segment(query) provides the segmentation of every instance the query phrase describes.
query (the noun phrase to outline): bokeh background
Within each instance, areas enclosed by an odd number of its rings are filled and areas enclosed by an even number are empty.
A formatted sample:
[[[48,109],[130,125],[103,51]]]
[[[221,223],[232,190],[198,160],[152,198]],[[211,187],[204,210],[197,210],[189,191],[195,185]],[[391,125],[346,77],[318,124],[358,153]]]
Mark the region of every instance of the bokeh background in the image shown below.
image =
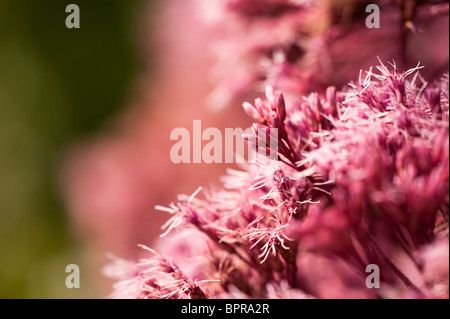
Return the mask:
[[[102,297],[101,293],[81,273],[81,289],[66,289],[65,284],[65,265],[72,263],[82,263],[77,242],[70,228],[59,185],[60,181],[58,171],[67,148],[108,124],[126,103],[130,96],[131,87],[139,66],[136,41],[136,22],[144,1],[138,0],[79,1],[51,0],[39,1],[17,0],[0,0],[0,298],[57,298]],[[66,14],[65,9],[68,3],[78,3],[81,13],[81,29],[67,29],[65,25]]]

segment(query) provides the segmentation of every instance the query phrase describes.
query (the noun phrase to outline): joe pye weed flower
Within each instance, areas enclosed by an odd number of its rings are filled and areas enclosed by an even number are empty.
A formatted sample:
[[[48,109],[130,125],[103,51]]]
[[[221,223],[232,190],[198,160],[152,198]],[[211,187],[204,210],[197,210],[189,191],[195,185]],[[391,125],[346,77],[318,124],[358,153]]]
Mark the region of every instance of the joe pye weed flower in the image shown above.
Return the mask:
[[[281,92],[268,87],[265,99],[258,98],[253,104],[245,103],[244,109],[254,121],[254,130],[267,129],[266,149],[270,152],[271,129],[277,129],[278,147],[276,160],[256,161],[241,165],[240,170],[229,170],[218,189],[199,189],[192,195],[179,195],[178,202],[166,207],[156,207],[170,215],[160,240],[153,248],[143,247],[149,255],[136,262],[115,258],[105,269],[105,273],[116,281],[111,297],[131,298],[449,298],[448,226],[449,182],[449,78],[447,74],[437,81],[428,81],[420,75],[421,65],[403,73],[394,63],[387,65],[380,62],[379,66],[360,73],[359,79],[340,91],[331,86],[321,93],[291,95],[286,100]],[[380,289],[370,289],[365,286],[366,268],[371,263],[380,267]],[[257,136],[248,140],[253,145],[260,145]]]

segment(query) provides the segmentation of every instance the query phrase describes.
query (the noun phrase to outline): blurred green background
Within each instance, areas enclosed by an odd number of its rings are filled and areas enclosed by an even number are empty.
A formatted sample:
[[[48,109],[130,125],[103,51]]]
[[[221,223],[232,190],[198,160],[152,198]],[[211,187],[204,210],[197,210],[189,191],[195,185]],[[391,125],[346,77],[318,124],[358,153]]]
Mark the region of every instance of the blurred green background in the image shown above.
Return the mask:
[[[81,289],[69,289],[65,288],[65,265],[78,262],[77,251],[69,230],[68,221],[58,188],[58,168],[64,152],[75,142],[97,131],[124,106],[134,77],[137,73],[138,65],[135,41],[136,17],[145,0],[86,0],[82,1],[48,0],[40,1],[18,0],[0,0],[0,298],[56,298],[101,297],[81,276]],[[80,6],[81,29],[66,29],[65,22],[67,15],[65,8],[71,2]]]

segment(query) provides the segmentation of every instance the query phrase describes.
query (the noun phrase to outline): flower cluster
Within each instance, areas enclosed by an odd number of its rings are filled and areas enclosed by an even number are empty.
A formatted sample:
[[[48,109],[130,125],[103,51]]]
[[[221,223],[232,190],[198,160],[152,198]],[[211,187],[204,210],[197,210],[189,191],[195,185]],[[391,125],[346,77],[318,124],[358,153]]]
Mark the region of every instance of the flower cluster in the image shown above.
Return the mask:
[[[325,89],[329,85],[340,87],[347,84],[348,78],[361,68],[367,68],[377,62],[374,52],[384,60],[394,59],[404,68],[408,68],[414,63],[425,56],[438,56],[433,46],[428,45],[425,52],[410,49],[412,45],[420,47],[426,43],[420,42],[420,33],[425,31],[431,42],[437,43],[443,40],[437,32],[430,32],[432,23],[445,23],[446,20],[438,20],[448,14],[448,1],[356,0],[214,0],[208,1],[198,0],[201,9],[200,14],[211,26],[217,29],[217,38],[214,44],[214,52],[217,59],[215,74],[217,85],[211,99],[211,104],[219,108],[248,95],[249,92],[262,91],[267,84],[283,89],[284,93],[293,92],[297,94]],[[368,29],[366,25],[367,14],[366,7],[371,4],[377,4],[382,9],[380,29]],[[425,60],[431,73],[436,71],[446,72],[440,69],[448,57]]]
[[[136,263],[117,259],[107,267],[107,274],[116,281],[113,296],[136,298],[331,298],[335,297],[380,298],[449,298],[448,226],[449,210],[449,79],[447,74],[440,81],[428,83],[419,73],[420,66],[403,73],[394,63],[389,67],[381,63],[377,68],[360,74],[359,80],[340,91],[331,86],[322,94],[315,93],[286,101],[281,92],[267,88],[266,100],[257,99],[254,104],[244,103],[244,109],[253,119],[257,128],[278,129],[278,156],[268,161],[256,161],[242,166],[241,170],[230,170],[223,178],[223,188],[199,190],[190,196],[179,196],[178,203],[156,208],[169,213],[171,217],[165,225],[163,237],[149,256]],[[276,3],[279,14],[295,9],[295,2],[302,6],[304,1],[260,1],[262,8],[243,5],[254,1],[226,1],[235,4],[245,14],[264,14],[264,6]],[[381,271],[381,289],[367,289],[365,267],[370,264],[377,264]]]

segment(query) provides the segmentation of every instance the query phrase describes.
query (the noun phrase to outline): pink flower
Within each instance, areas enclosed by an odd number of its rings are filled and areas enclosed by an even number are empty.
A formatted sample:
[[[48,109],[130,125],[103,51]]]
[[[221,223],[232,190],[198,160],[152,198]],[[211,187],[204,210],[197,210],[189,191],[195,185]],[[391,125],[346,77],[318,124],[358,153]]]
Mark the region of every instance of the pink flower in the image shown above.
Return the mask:
[[[443,238],[423,247],[420,252],[420,256],[422,260],[424,277],[426,284],[430,291],[431,296],[438,298],[449,298],[449,247],[448,236],[447,238]]]
[[[231,171],[224,179],[224,188],[200,193],[200,189],[189,196],[180,196],[178,204],[171,204],[169,208],[156,207],[173,215],[165,226],[165,239],[181,231],[195,239],[203,235],[204,248],[194,249],[199,244],[167,239],[159,245],[159,250],[173,252],[173,257],[158,256],[130,266],[130,271],[118,271],[116,292],[130,291],[133,297],[170,298],[289,298],[345,298],[402,298],[406,297],[437,298],[448,296],[448,258],[441,258],[439,251],[448,250],[449,155],[448,76],[437,82],[426,82],[418,72],[420,66],[402,73],[394,63],[389,67],[381,63],[378,67],[361,74],[357,83],[353,83],[340,92],[331,87],[322,95],[315,93],[295,99],[290,106],[280,91],[266,90],[266,101],[257,98],[254,105],[245,102],[244,109],[272,139],[271,130],[278,129],[278,146],[276,157],[266,162],[256,161],[243,166],[243,171]],[[377,264],[381,270],[381,289],[375,292],[365,286],[366,268],[370,264]],[[188,274],[174,263],[174,258],[181,261],[193,258],[198,261]],[[256,136],[250,143],[261,145],[260,137]]]
[[[151,13],[144,15],[146,21],[139,30],[141,54],[145,58],[143,72],[139,75],[137,95],[133,95],[132,106],[114,125],[95,138],[75,148],[64,170],[64,190],[67,205],[82,243],[96,270],[106,250],[127,258],[137,258],[141,253],[136,244],[160,245],[190,277],[197,277],[199,272],[190,271],[194,264],[185,265],[185,255],[204,255],[205,251],[200,252],[163,241],[150,244],[157,233],[163,214],[149,214],[155,204],[168,202],[183,190],[193,191],[201,184],[209,183],[222,173],[223,167],[207,165],[187,166],[173,165],[164,154],[169,154],[168,138],[171,128],[190,125],[193,118],[202,118],[206,125],[218,128],[248,126],[248,121],[238,115],[236,107],[215,114],[204,106],[208,95],[213,106],[239,105],[243,99],[253,98],[269,84],[275,88],[267,91],[266,98],[244,106],[259,127],[264,127],[270,140],[274,127],[279,130],[279,167],[254,165],[247,171],[233,171],[224,178],[224,187],[230,191],[207,191],[204,207],[183,201],[182,212],[172,211],[174,219],[167,225],[170,231],[183,228],[184,223],[197,216],[196,231],[228,252],[225,256],[215,256],[214,263],[233,263],[229,268],[218,267],[221,276],[226,276],[228,291],[211,295],[226,296],[270,295],[259,288],[266,280],[256,276],[251,283],[245,281],[249,275],[245,267],[228,272],[243,260],[229,257],[238,254],[253,265],[261,262],[259,255],[267,237],[251,250],[250,256],[233,246],[249,233],[248,224],[261,217],[260,211],[268,211],[253,228],[270,232],[278,227],[287,232],[291,229],[270,221],[272,217],[287,218],[281,213],[287,210],[293,224],[311,216],[295,233],[309,239],[311,249],[320,243],[334,251],[345,250],[344,240],[338,244],[329,239],[339,237],[349,225],[360,222],[362,228],[375,228],[377,234],[384,231],[375,218],[362,219],[357,213],[369,197],[369,204],[389,211],[391,215],[383,214],[384,223],[399,223],[414,234],[415,244],[428,243],[427,231],[433,222],[422,194],[436,206],[448,190],[441,185],[448,171],[445,165],[447,129],[439,125],[429,133],[436,141],[416,140],[417,117],[401,111],[392,112],[386,100],[404,96],[408,108],[423,114],[441,116],[444,121],[449,119],[448,78],[428,87],[420,76],[415,81],[426,88],[422,91],[403,86],[402,74],[394,75],[389,87],[362,90],[375,79],[372,72],[362,75],[362,82],[342,93],[337,91],[362,68],[369,68],[379,55],[383,61],[395,59],[401,69],[415,66],[418,60],[428,67],[420,71],[432,80],[448,69],[448,3],[444,1],[408,1],[418,5],[416,11],[405,10],[400,1],[373,1],[381,6],[381,30],[370,30],[365,27],[364,1],[314,0],[164,0],[155,25]],[[363,108],[346,108],[341,106],[345,98],[356,98],[350,105],[362,102],[381,112],[388,112],[391,120],[398,125],[399,131],[392,135],[374,115]],[[277,267],[292,258],[291,251],[276,245],[276,255],[269,254],[262,265],[273,264]],[[321,223],[320,215],[315,221],[309,211],[323,210],[343,228],[325,225],[315,233],[310,225]],[[344,203],[352,197],[350,217],[342,214],[348,207],[326,207],[324,196],[337,198]],[[290,260],[285,282],[294,283],[292,264]],[[439,209],[448,220],[447,198]],[[316,181],[317,170],[326,177]],[[245,246],[254,244],[249,235]],[[148,29],[156,30],[150,40]],[[333,126],[342,117],[338,130]],[[243,218],[232,219],[238,212]],[[382,179],[380,170],[389,177]],[[269,142],[265,151],[271,151]]]
[[[322,90],[331,85],[342,87],[361,68],[367,68],[375,63],[377,55],[384,60],[397,60],[403,69],[411,67],[418,59],[427,65],[426,74],[430,76],[445,72],[448,67],[448,28],[442,27],[448,24],[448,3],[444,1],[408,1],[409,7],[402,1],[387,0],[367,1],[359,0],[343,1],[333,0],[212,0],[199,2],[199,14],[216,32],[214,51],[217,59],[214,75],[217,85],[211,99],[213,106],[222,107],[242,98],[253,92],[259,92],[268,84],[282,90],[286,94],[305,93],[316,90]],[[366,27],[366,18],[370,15],[364,11],[369,3],[378,5],[381,10],[381,29],[370,29]]]

